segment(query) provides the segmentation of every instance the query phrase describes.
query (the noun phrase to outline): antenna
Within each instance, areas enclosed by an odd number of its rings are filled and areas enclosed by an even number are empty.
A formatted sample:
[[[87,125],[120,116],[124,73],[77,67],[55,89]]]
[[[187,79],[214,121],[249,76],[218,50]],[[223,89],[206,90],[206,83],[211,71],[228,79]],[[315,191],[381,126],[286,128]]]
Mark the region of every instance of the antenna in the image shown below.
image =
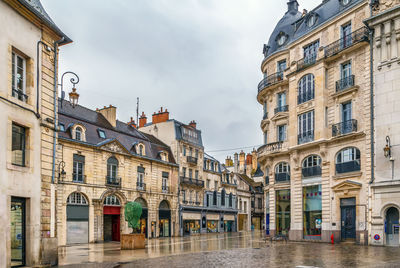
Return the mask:
[[[139,120],[138,122],[139,110],[139,97],[137,97],[137,101],[136,116],[136,124],[138,124]]]

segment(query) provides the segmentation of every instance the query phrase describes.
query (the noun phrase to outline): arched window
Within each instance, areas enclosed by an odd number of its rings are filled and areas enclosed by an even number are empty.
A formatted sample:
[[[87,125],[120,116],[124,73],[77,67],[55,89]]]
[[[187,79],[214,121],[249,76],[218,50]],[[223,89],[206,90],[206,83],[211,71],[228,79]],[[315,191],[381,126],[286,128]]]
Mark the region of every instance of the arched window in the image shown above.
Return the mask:
[[[115,179],[117,177],[118,171],[118,160],[114,157],[110,157],[107,161],[107,174],[108,178]]]
[[[160,203],[159,208],[160,209],[169,210],[170,208],[170,207],[167,201],[165,200],[164,200]]]
[[[67,199],[67,204],[80,205],[88,205],[88,202],[85,196],[78,192],[74,192],[70,194]]]
[[[79,141],[82,141],[83,136],[83,132],[82,128],[78,126],[78,127],[75,128],[75,139]]]
[[[222,189],[221,194],[221,206],[225,206],[225,198],[226,192],[225,194],[225,189]]]
[[[119,199],[114,195],[110,195],[106,197],[104,201],[104,205],[115,206],[120,206],[121,204]]]
[[[142,208],[147,208],[147,202],[142,198],[140,197],[136,199],[135,202],[139,203],[140,205],[141,203]]]
[[[144,154],[144,146],[141,144],[139,144],[138,147],[138,154],[141,156],[145,155]]]
[[[313,74],[307,74],[301,78],[298,84],[298,104],[300,104],[308,101],[314,99],[315,83]]]
[[[290,180],[290,167],[288,163],[286,162],[282,162],[278,164],[277,164],[275,168],[275,181],[278,182],[289,182]]]
[[[360,150],[354,147],[349,147],[344,149],[343,149],[337,154],[336,159],[336,173],[343,173],[355,171],[360,171],[361,166],[360,155]]]
[[[321,167],[321,158],[317,155],[310,155],[303,160],[302,167],[302,173],[303,177],[310,177],[317,176],[321,175],[322,172]]]

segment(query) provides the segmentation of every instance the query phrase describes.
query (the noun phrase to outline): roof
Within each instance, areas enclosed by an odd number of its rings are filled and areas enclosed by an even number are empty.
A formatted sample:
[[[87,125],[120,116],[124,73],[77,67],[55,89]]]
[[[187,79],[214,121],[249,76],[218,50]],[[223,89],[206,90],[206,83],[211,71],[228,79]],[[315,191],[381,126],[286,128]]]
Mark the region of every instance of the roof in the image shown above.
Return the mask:
[[[161,161],[160,152],[167,152],[168,154],[169,161],[164,163],[176,164],[175,160],[169,146],[159,140],[152,135],[143,133],[127,124],[118,120],[115,127],[113,127],[102,114],[82,106],[78,105],[73,108],[71,104],[66,100],[62,101],[62,107],[61,104],[61,100],[58,101],[58,111],[59,123],[65,124],[65,132],[59,132],[59,138],[78,142],[80,142],[72,139],[72,135],[71,128],[76,124],[80,124],[86,129],[85,133],[86,141],[79,143],[99,147],[111,142],[116,141],[130,154],[147,159],[152,160]],[[145,146],[145,156],[138,156],[135,148],[137,143],[143,143]],[[101,138],[98,133],[98,129],[104,131],[106,135],[106,139]]]
[[[245,174],[237,173],[238,176],[244,181],[251,186],[253,186],[255,184],[254,180],[249,177]]]
[[[323,0],[323,2],[315,8],[303,16],[301,12],[298,11],[298,4],[296,0],[290,0],[288,3],[288,10],[276,26],[269,39],[268,45],[265,49],[265,59],[277,53],[286,49],[290,44],[316,29],[332,19],[340,15],[360,3],[367,0],[350,0],[350,3],[346,5],[341,4],[343,0]],[[278,46],[277,40],[281,33],[288,37],[282,46]],[[316,19],[314,24],[310,27],[306,24],[313,15]]]
[[[40,1],[41,0],[16,0],[20,3],[35,15],[45,24],[49,27],[55,32],[62,37],[64,37],[64,40],[59,44],[66,44],[72,42],[72,40],[65,34],[60,30],[47,13],[44,8]]]
[[[197,129],[178,121],[174,119],[172,119],[175,125],[175,129],[176,139],[179,140],[183,140],[185,141],[201,147],[203,147],[201,132],[201,131]],[[197,133],[197,138],[191,137],[189,137],[183,134],[183,129],[186,128]]]
[[[257,167],[257,168],[253,176],[254,177],[263,177],[264,175],[264,173],[261,169],[259,163]]]

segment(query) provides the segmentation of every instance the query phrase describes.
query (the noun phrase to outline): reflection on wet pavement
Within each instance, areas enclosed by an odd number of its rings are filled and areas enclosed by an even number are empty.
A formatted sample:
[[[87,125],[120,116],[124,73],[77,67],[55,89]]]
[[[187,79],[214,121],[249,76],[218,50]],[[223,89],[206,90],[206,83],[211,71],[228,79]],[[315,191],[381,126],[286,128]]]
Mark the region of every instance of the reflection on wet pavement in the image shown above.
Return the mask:
[[[217,266],[236,267],[251,267],[255,266],[262,267],[360,267],[400,267],[400,248],[368,247],[346,244],[331,245],[323,243],[265,242],[261,233],[233,233],[229,234],[213,234],[187,237],[154,239],[148,240],[145,250],[137,250],[119,251],[120,243],[105,243],[78,245],[59,248],[59,265],[68,265],[68,267],[116,267],[119,263],[123,267],[189,267],[213,267]]]

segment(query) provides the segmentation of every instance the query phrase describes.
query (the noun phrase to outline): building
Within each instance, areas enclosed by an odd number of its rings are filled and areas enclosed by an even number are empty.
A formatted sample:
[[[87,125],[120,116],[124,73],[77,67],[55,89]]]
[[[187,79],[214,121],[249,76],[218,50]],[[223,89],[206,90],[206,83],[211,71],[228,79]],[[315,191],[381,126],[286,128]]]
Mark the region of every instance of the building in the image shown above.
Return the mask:
[[[179,234],[178,201],[178,168],[173,154],[168,146],[153,136],[138,131],[134,121],[125,123],[116,119],[116,108],[111,105],[95,111],[79,105],[73,107],[68,101],[59,101],[59,140],[57,148],[57,201],[56,205],[58,241],[59,245],[105,241],[120,241],[120,233],[131,233],[124,218],[124,207],[127,202],[135,201],[142,204],[143,210],[140,222],[141,231],[148,238],[175,236]]]
[[[153,135],[169,146],[179,166],[180,173],[179,186],[179,203],[180,225],[180,235],[186,235],[210,232],[236,231],[236,199],[235,192],[228,191],[222,187],[220,191],[221,184],[221,171],[219,162],[210,156],[206,156],[202,142],[201,131],[197,129],[197,125],[195,121],[185,124],[173,119],[169,119],[169,111],[161,109],[152,115],[152,122],[147,123],[147,118],[143,113],[139,121],[139,127],[140,131]]]
[[[287,11],[276,26],[263,50],[264,58],[261,64],[261,70],[264,76],[258,87],[257,101],[265,108],[261,124],[265,144],[258,149],[258,160],[269,184],[264,187],[266,204],[265,213],[267,231],[273,236],[279,235],[288,236],[290,240],[314,240],[328,242],[333,233],[335,241],[355,241],[361,244],[366,244],[368,240],[367,222],[369,182],[371,178],[370,99],[370,66],[369,31],[362,21],[370,15],[369,3],[365,0],[330,0],[324,1],[312,10],[299,12],[297,0],[289,0]]]
[[[371,180],[371,223],[369,227],[371,231],[370,242],[373,245],[399,246],[399,238],[400,184],[400,164],[399,160],[400,152],[400,41],[400,1],[382,1],[373,1],[371,17],[365,21],[375,34],[371,44],[373,52],[373,76],[374,110],[373,122],[374,134],[374,176]]]
[[[1,0],[0,5],[0,64],[0,127],[2,133],[0,141],[2,149],[0,155],[0,210],[3,214],[0,218],[0,267],[21,266],[31,266],[53,264],[57,263],[56,234],[53,227],[55,223],[51,208],[51,204],[54,199],[54,188],[52,182],[52,173],[55,154],[53,152],[56,138],[55,125],[55,109],[57,73],[56,69],[58,58],[58,47],[72,41],[55,24],[44,9],[39,0],[32,1],[22,0]]]

